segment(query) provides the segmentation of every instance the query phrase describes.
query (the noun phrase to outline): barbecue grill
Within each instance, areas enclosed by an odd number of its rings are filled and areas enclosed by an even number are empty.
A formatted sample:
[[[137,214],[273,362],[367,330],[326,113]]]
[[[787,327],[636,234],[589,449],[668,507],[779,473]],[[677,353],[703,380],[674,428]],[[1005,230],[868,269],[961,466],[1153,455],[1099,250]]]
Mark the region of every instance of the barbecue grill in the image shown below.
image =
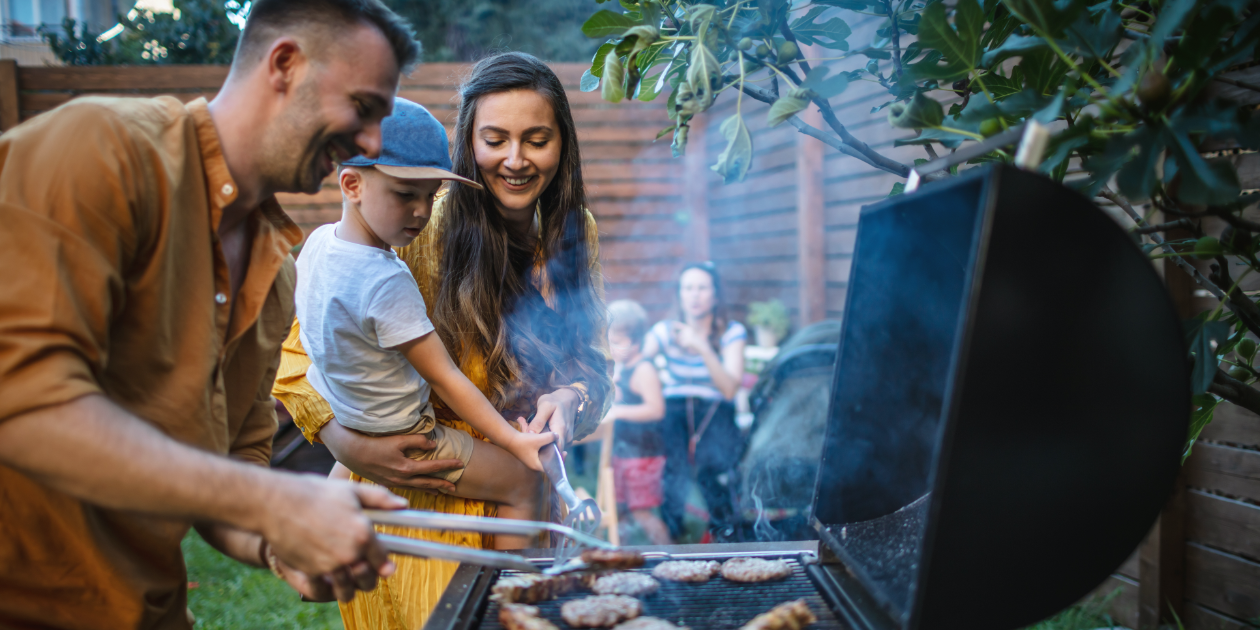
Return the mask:
[[[753,555],[785,558],[795,571],[779,583],[736,584],[718,577],[702,585],[663,582],[660,591],[643,599],[645,613],[693,628],[736,628],[780,603],[804,597],[820,620],[812,628],[871,630],[934,628],[1015,628],[1035,622],[1087,595],[1135,549],[1154,521],[1172,486],[1186,436],[1190,397],[1186,349],[1179,322],[1157,274],[1129,236],[1088,199],[1046,178],[1004,165],[990,165],[862,209],[811,516],[820,541],[645,547],[651,571],[653,550],[678,558],[716,559]],[[445,630],[500,627],[490,589],[508,571],[462,564],[425,628]],[[590,593],[572,593],[539,605],[544,616],[563,629],[559,604]],[[1048,250],[1031,248],[1044,240],[1047,225],[1070,226]],[[544,558],[549,550],[530,550],[523,555]]]

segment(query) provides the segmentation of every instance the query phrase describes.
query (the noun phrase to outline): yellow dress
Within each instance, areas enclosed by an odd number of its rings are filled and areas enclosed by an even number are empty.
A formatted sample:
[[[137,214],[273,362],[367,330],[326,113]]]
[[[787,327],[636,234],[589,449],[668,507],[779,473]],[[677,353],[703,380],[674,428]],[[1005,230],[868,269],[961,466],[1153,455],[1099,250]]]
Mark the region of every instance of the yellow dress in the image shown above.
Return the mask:
[[[394,555],[398,570],[394,575],[380,582],[374,591],[358,594],[351,603],[341,605],[342,619],[347,630],[417,630],[423,626],[457,567],[457,563]],[[318,440],[317,433],[333,416],[329,406],[310,385],[305,375],[311,362],[301,346],[296,320],[285,343],[273,395],[284,404],[307,439],[312,442]],[[439,198],[435,204],[429,224],[412,244],[396,252],[412,271],[427,306],[434,304],[439,281],[439,267],[442,256],[445,198]],[[393,492],[407,499],[411,508],[477,516],[495,516],[495,504],[395,487]],[[491,537],[474,533],[415,530],[379,525],[376,531],[477,548],[488,548],[492,543]],[[580,415],[572,432],[575,439],[596,429],[610,401],[592,399]],[[485,394],[489,392],[483,356],[470,351],[460,363],[460,370]],[[591,253],[591,278],[602,301],[603,283],[598,257],[598,238],[593,217],[588,214],[588,243]],[[486,439],[469,425],[455,417],[435,395],[433,400],[440,423],[469,433],[479,439]],[[521,391],[515,400],[508,402],[503,409],[527,415],[543,391]],[[541,266],[534,271],[534,284],[553,307],[548,279]],[[595,339],[604,355],[608,357],[606,337],[601,330]],[[354,474],[351,479],[367,482]]]

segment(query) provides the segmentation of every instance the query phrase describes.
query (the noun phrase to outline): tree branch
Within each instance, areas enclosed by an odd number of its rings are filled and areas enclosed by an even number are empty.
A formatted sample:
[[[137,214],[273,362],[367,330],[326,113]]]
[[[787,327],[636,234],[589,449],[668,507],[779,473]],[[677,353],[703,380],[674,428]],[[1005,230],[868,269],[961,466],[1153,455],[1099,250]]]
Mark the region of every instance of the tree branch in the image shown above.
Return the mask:
[[[892,57],[896,77],[899,79],[902,73],[901,60],[901,51],[899,43],[899,28],[897,24],[897,19],[892,6],[892,0],[885,0],[884,4],[887,13],[889,17],[892,30],[892,42],[893,46]]]
[[[1132,233],[1139,234],[1153,234],[1158,232],[1181,228],[1188,229],[1192,229],[1196,227],[1193,221],[1183,218],[1175,221],[1159,224],[1136,228]]]
[[[1212,382],[1208,387],[1207,391],[1231,403],[1260,415],[1260,391],[1238,380],[1231,377],[1226,373],[1218,368]]]
[[[793,116],[787,120],[800,132],[816,139],[848,156],[853,157],[877,169],[888,170],[858,150],[843,143],[833,136],[806,123],[797,116]],[[777,99],[768,91],[759,87],[745,84],[742,89],[744,93],[757,100],[772,105]]]
[[[843,142],[868,158],[863,160],[871,165],[904,178],[909,176],[910,167],[885,156],[872,149],[865,143],[853,136],[838,119],[826,99],[820,97],[812,100],[820,109],[824,120],[839,136]]]
[[[1246,296],[1239,287],[1233,287],[1232,293],[1228,295],[1215,283],[1202,275],[1199,271],[1180,256],[1172,256],[1173,261],[1185,271],[1200,285],[1207,289],[1218,299],[1225,302],[1238,317],[1245,327],[1252,332],[1260,335],[1260,308]],[[1121,208],[1138,224],[1139,228],[1144,227],[1145,222],[1141,215],[1126,201],[1106,187],[1099,191],[1098,196],[1109,200]],[[1172,254],[1176,252],[1160,235],[1153,233],[1149,237],[1156,243]],[[1228,269],[1218,267],[1218,271],[1228,282],[1229,287],[1234,283],[1229,278]]]

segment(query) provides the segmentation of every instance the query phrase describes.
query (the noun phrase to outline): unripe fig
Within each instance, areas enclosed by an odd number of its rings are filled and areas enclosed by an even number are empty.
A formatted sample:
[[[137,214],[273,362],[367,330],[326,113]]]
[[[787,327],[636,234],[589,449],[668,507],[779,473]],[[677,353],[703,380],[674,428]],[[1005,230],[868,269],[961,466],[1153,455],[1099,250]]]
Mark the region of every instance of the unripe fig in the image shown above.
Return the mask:
[[[1153,68],[1142,77],[1137,90],[1138,99],[1148,111],[1161,111],[1167,106],[1171,98],[1172,86],[1167,76],[1162,72]]]
[[[985,137],[989,137],[1001,132],[1002,130],[1001,122],[996,118],[983,121],[979,127],[979,133]]]
[[[763,43],[757,46],[755,50],[755,54],[759,57],[764,57],[768,55],[770,51],[769,47]]]
[[[778,46],[777,55],[779,61],[784,62],[794,60],[799,54],[800,50],[796,43],[785,41]]]
[[[1200,260],[1209,260],[1224,253],[1223,249],[1219,240],[1215,237],[1207,236],[1197,240],[1194,249],[1194,257]]]
[[[1251,376],[1250,370],[1240,367],[1233,367],[1228,370],[1229,376],[1244,382],[1250,381]]]
[[[753,45],[753,40],[748,37],[744,37],[738,41],[737,46],[740,50],[746,51],[750,49]]]

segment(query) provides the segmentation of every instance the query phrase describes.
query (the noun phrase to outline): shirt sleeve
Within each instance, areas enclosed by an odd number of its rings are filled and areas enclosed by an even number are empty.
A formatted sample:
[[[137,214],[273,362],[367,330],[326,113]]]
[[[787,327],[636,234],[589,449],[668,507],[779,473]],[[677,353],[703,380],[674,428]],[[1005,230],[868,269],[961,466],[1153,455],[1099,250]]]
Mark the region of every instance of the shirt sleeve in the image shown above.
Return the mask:
[[[376,288],[365,310],[364,320],[370,330],[374,331],[378,344],[383,348],[390,348],[416,339],[433,331],[434,327],[427,315],[425,304],[414,278],[401,264],[397,272],[389,276]]]
[[[731,321],[726,331],[722,336],[720,342],[721,346],[725,348],[733,343],[747,339],[747,329],[739,322],[735,321]]]
[[[290,333],[282,345],[276,377],[271,394],[283,404],[306,439],[311,443],[322,442],[318,437],[318,433],[334,416],[330,406],[314,388],[310,383],[306,375],[312,362],[302,346],[300,339],[300,329],[298,321],[294,318]]]
[[[124,275],[139,248],[136,223],[135,178],[144,176],[136,172],[133,143],[121,121],[103,105],[74,104],[23,125],[0,136],[0,266],[9,270],[0,297],[0,422],[43,407],[65,403],[101,391],[97,378],[107,364],[111,321],[125,298]]]

